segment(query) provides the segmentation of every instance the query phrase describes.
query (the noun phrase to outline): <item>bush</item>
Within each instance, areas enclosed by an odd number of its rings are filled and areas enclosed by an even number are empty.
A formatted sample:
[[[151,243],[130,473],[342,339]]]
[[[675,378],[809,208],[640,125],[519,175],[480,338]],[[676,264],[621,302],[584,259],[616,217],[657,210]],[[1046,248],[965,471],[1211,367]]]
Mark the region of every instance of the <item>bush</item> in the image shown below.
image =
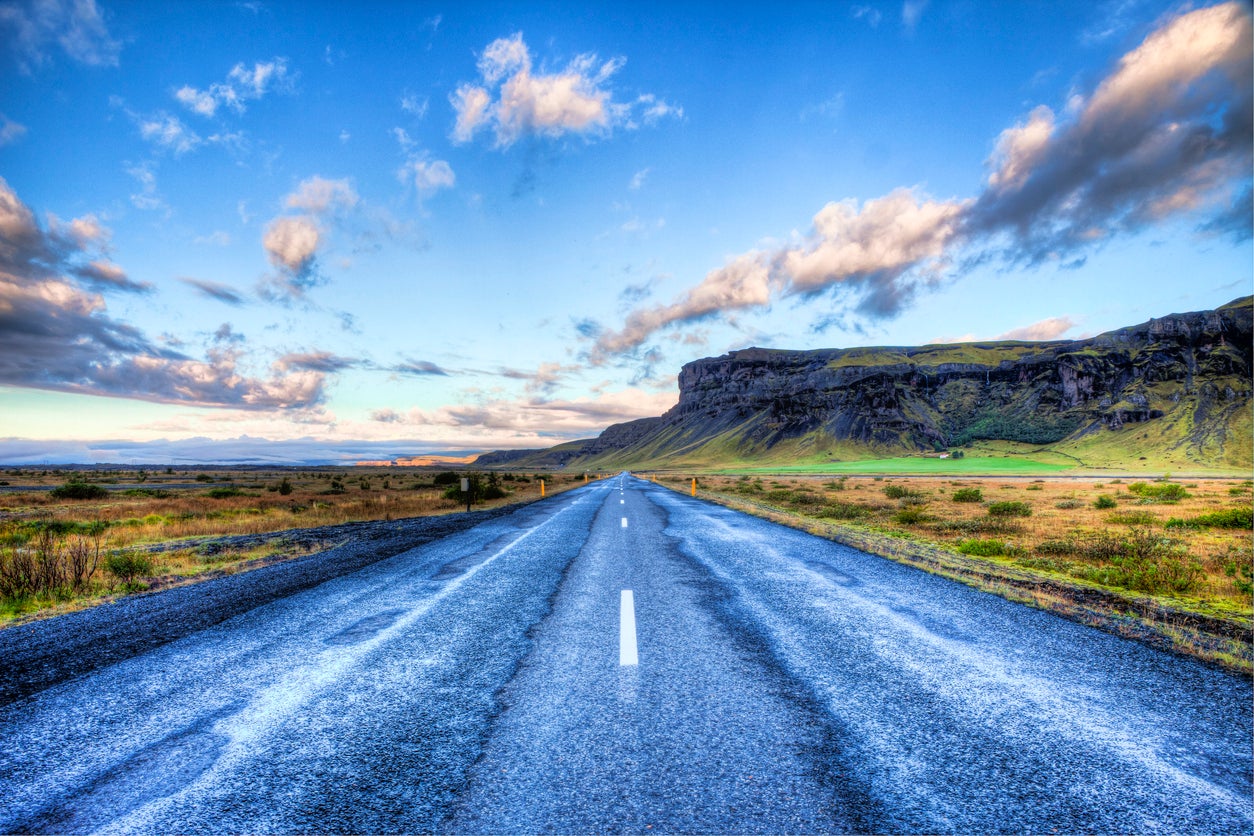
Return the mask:
[[[138,576],[149,574],[154,569],[150,560],[144,555],[126,552],[110,554],[105,561],[106,570],[125,585],[129,587]]]
[[[900,499],[914,494],[905,487],[900,485],[891,484],[883,487],[883,492],[886,497],[893,499]]]
[[[1078,567],[1074,572],[1078,577],[1105,585],[1158,594],[1164,593],[1187,594],[1196,591],[1205,579],[1203,567],[1195,560],[1185,561],[1187,555],[1178,543],[1145,530],[1133,529],[1126,538],[1118,538],[1107,534],[1097,535],[1086,550],[1090,557],[1101,556],[1107,565]]]
[[[1076,509],[1082,507],[1083,503],[1076,499],[1064,499],[1055,504],[1056,508],[1065,510]]]
[[[952,501],[960,503],[978,503],[983,501],[983,497],[981,489],[977,488],[962,488],[953,492]]]
[[[1117,500],[1112,496],[1103,494],[1098,496],[1096,500],[1092,503],[1094,508],[1100,510],[1112,509],[1117,507]]]
[[[903,524],[907,525],[916,524],[926,521],[927,517],[921,509],[915,508],[905,508],[894,513],[892,517],[892,521],[898,524]]]
[[[108,494],[107,490],[98,485],[75,481],[71,481],[50,491],[50,496],[55,499],[91,500],[105,498]]]
[[[969,555],[989,557],[1006,555],[1006,545],[1003,541],[991,539],[971,539],[961,541],[958,547],[958,552]]]
[[[277,489],[280,495],[287,496],[293,492],[293,487],[288,477],[284,477],[279,484]]]
[[[229,486],[210,489],[206,492],[206,496],[216,499],[220,499],[250,495],[245,492],[233,486]]]
[[[1127,484],[1127,490],[1147,500],[1161,502],[1175,502],[1189,497],[1188,492],[1182,484],[1166,482],[1155,484],[1140,482]]]
[[[1238,529],[1254,529],[1254,509],[1246,507],[1225,509],[1201,515],[1195,518],[1194,522],[1202,526]]]
[[[432,484],[436,486],[440,486],[457,485],[460,480],[459,474],[455,472],[445,471],[435,475],[433,479]]]
[[[1019,501],[1004,501],[992,503],[988,508],[988,511],[991,516],[1000,517],[1026,517],[1031,515],[1032,509],[1027,503]]]
[[[494,484],[495,480],[490,477],[486,483],[479,474],[470,474],[466,477],[469,481],[471,502],[502,498],[509,494],[498,484]],[[457,481],[447,487],[443,494],[443,498],[460,502],[466,502],[467,494],[461,491],[460,481],[462,477],[456,476]]]
[[[214,481],[213,477],[204,473],[200,473],[195,476],[195,481],[200,482],[206,483]]]

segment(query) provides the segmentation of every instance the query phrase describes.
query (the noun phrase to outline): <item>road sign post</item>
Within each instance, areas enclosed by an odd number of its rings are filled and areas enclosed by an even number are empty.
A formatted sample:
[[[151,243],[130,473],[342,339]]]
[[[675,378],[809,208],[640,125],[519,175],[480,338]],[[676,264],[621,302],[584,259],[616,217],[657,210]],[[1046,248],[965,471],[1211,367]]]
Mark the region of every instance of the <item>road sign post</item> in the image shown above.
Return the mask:
[[[472,497],[470,487],[471,487],[469,478],[463,477],[460,484],[461,490],[466,496],[466,509],[469,513],[471,509],[471,503]]]

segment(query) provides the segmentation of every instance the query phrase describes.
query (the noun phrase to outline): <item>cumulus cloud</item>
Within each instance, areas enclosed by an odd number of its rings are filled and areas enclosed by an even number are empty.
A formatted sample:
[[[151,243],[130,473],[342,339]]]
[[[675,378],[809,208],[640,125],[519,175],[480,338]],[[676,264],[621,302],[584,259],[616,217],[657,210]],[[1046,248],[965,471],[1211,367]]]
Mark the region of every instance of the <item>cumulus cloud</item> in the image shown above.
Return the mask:
[[[355,190],[347,179],[330,180],[319,176],[314,176],[301,182],[295,191],[286,197],[284,203],[287,208],[301,210],[314,214],[322,214],[339,209],[350,209],[358,204],[359,198]]]
[[[272,264],[283,271],[298,285],[308,279],[322,237],[318,226],[311,218],[304,216],[283,216],[272,221],[264,234],[263,245]]]
[[[607,355],[624,353],[637,347],[656,331],[674,324],[692,322],[739,309],[765,307],[771,301],[773,281],[769,262],[764,253],[753,252],[736,258],[723,267],[710,272],[700,284],[688,291],[674,303],[636,309],[629,314],[623,328],[618,331],[603,331],[597,339],[592,355],[593,362],[603,362]]]
[[[259,290],[264,297],[279,301],[301,298],[304,292],[318,282],[317,257],[325,242],[324,220],[356,207],[359,201],[358,194],[347,179],[331,180],[317,175],[303,181],[283,201],[288,209],[302,210],[302,214],[278,216],[269,223],[262,239],[263,247],[276,273],[264,279]]]
[[[11,45],[12,53],[22,71],[28,73],[48,62],[50,50],[56,45],[71,59],[89,66],[117,66],[122,43],[110,35],[105,19],[94,0],[12,0],[0,5],[0,30],[10,31],[5,40]]]
[[[232,67],[224,81],[211,83],[207,88],[201,89],[188,85],[183,85],[174,92],[175,98],[188,109],[204,117],[213,118],[221,106],[225,106],[237,113],[244,113],[246,101],[260,99],[272,92],[290,92],[294,89],[295,75],[289,72],[286,58],[277,57],[267,62],[255,62],[251,68],[241,62]]]
[[[241,355],[234,348],[212,347],[204,360],[193,358],[148,339],[140,330],[109,315],[104,297],[95,288],[138,290],[146,287],[128,279],[118,267],[94,257],[100,243],[108,240],[108,231],[90,216],[65,223],[53,220],[45,229],[4,180],[0,178],[0,384],[180,404],[261,409],[309,408],[323,400],[324,372],[271,365],[269,378],[248,377],[240,366]]]
[[[1169,218],[1229,203],[1249,180],[1254,118],[1250,14],[1240,3],[1231,2],[1179,15],[1149,35],[1141,45],[1124,56],[1113,71],[1087,99],[1079,99],[1061,116],[1044,106],[1036,108],[1025,121],[1003,132],[997,141],[985,187],[964,219],[968,236],[1005,234],[1002,252],[1010,261],[1036,263],[1061,258],[1119,233],[1134,232]]]
[[[623,66],[623,58],[603,61],[591,53],[578,56],[557,72],[536,71],[521,32],[490,43],[478,60],[479,82],[460,84],[450,97],[456,116],[451,136],[456,143],[468,143],[481,128],[493,129],[497,148],[508,147],[524,136],[559,137],[570,133],[590,137],[607,135],[615,126],[636,129],[641,119],[648,125],[662,118],[681,116],[683,110],[647,93],[628,103],[616,102],[606,82]]]
[[[815,215],[808,233],[786,244],[736,257],[668,305],[641,307],[629,312],[621,330],[598,329],[589,355],[594,363],[634,351],[660,329],[765,306],[784,296],[851,295],[860,313],[873,319],[893,316],[910,304],[918,290],[943,279],[957,260],[996,258],[1009,265],[1072,262],[1110,238],[1178,218],[1196,218],[1201,232],[1238,238],[1250,236],[1254,93],[1250,11],[1235,1],[1171,17],[1121,60],[1087,98],[1077,96],[1060,115],[1042,105],[997,137],[982,190],[972,198],[933,199],[917,189],[900,189],[860,205],[852,201],[831,202]]]

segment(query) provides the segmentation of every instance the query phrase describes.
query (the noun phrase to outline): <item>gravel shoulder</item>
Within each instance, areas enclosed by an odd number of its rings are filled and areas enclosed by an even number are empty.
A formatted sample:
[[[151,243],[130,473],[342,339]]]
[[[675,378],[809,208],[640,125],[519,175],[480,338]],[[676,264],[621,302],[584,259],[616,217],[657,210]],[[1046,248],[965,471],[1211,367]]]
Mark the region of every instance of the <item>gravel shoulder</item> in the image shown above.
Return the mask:
[[[4,660],[0,686],[0,705],[5,705],[101,667],[134,656],[263,605],[358,570],[377,561],[518,510],[518,504],[473,513],[346,524],[257,535],[209,538],[197,547],[240,548],[280,539],[296,543],[346,542],[334,548],[242,572],[149,593],[128,596],[92,608],[0,630],[0,659]]]

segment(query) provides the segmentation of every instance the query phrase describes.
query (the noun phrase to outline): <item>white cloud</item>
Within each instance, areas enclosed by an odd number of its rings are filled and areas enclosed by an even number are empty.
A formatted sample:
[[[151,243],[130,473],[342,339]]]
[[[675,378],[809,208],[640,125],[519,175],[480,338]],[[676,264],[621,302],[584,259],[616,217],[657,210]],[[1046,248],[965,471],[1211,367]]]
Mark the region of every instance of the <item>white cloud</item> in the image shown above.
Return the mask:
[[[638,126],[637,117],[649,125],[664,117],[682,117],[682,110],[645,93],[629,104],[615,103],[606,83],[624,65],[621,58],[602,62],[593,54],[578,55],[562,70],[550,73],[534,71],[532,59],[521,33],[491,42],[477,61],[481,83],[462,83],[449,98],[457,117],[450,137],[457,143],[469,142],[481,127],[493,127],[496,147],[504,148],[529,135],[555,138],[572,133],[588,137],[608,134],[617,125],[631,130]]]
[[[398,176],[402,183],[411,184],[421,195],[428,195],[445,188],[452,188],[456,181],[455,174],[449,164],[443,160],[430,160],[423,157],[409,159],[398,171]]]
[[[130,200],[136,208],[149,211],[157,210],[162,211],[168,211],[169,207],[157,191],[156,175],[153,162],[147,162],[135,165],[129,165],[125,168],[126,172],[136,180],[140,187],[140,192],[130,194]]]
[[[0,112],[0,148],[14,143],[21,139],[27,132],[27,127],[12,120]]]
[[[295,191],[285,197],[284,204],[287,208],[301,210],[314,214],[323,214],[333,210],[350,209],[358,204],[359,197],[348,179],[329,180],[316,175],[301,182]]]
[[[627,187],[632,190],[639,190],[644,184],[651,170],[649,167],[636,172],[632,177]]]
[[[877,28],[882,19],[882,13],[877,9],[873,7],[865,5],[858,5],[851,8],[851,15],[858,20],[864,20],[873,28]]]
[[[928,5],[929,0],[905,0],[902,7],[902,19],[903,25],[908,31],[912,32],[917,26],[922,17],[923,13]]]
[[[288,72],[286,59],[277,57],[267,62],[256,62],[251,69],[241,62],[237,64],[229,71],[225,81],[212,83],[207,89],[202,90],[189,85],[183,85],[175,91],[174,95],[177,100],[193,112],[208,118],[215,117],[220,106],[226,105],[239,114],[245,111],[245,101],[258,100],[272,92],[290,92],[294,89],[295,75]]]
[[[29,73],[49,60],[48,51],[55,44],[72,60],[91,66],[117,66],[122,43],[110,35],[104,17],[94,0],[19,0],[0,4],[0,30],[10,30],[7,40],[22,71]]]
[[[320,230],[315,222],[306,216],[276,218],[268,227],[263,238],[263,245],[272,263],[277,267],[294,276],[303,276],[309,272],[322,239]]]
[[[1011,329],[999,335],[994,339],[1001,340],[1038,341],[1049,341],[1057,339],[1076,326],[1076,322],[1069,317],[1063,316],[1044,319],[1026,326]]]
[[[195,149],[202,143],[202,138],[185,125],[175,116],[165,113],[159,113],[151,117],[139,119],[140,134],[146,140],[177,155],[181,155]]]
[[[419,120],[425,118],[429,107],[429,98],[425,97],[420,98],[416,95],[408,92],[402,95],[400,102],[401,109],[405,112],[415,116]]]

